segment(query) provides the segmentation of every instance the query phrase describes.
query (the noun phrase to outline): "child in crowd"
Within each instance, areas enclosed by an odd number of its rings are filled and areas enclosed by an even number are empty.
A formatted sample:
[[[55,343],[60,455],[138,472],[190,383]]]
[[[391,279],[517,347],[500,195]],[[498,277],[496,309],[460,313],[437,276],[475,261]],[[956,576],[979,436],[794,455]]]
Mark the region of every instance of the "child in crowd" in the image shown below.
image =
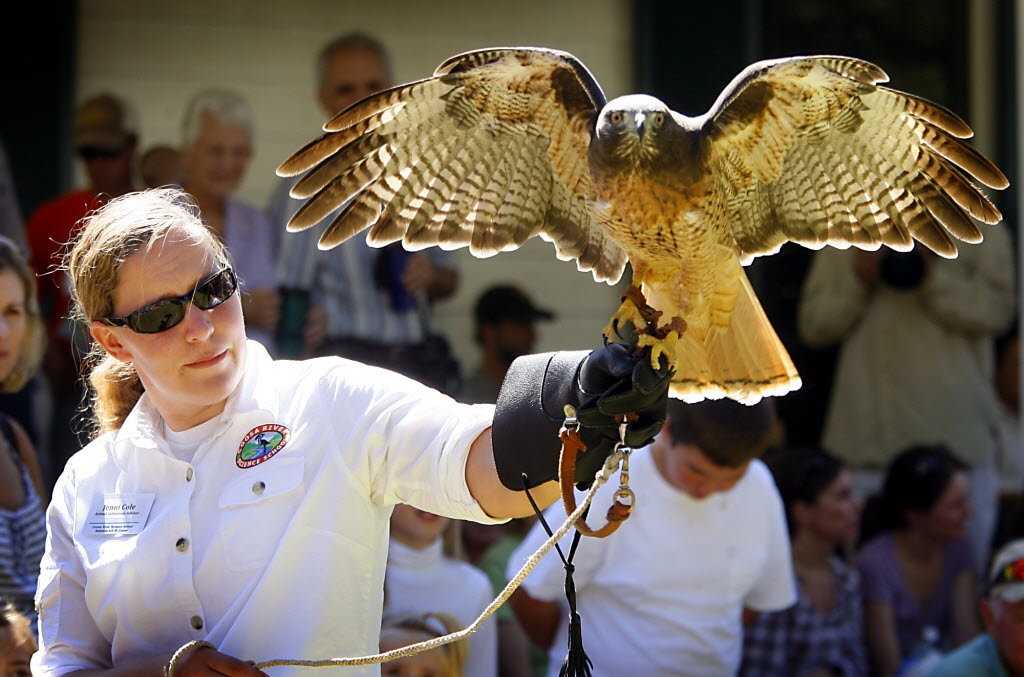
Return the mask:
[[[467,651],[466,640],[460,640],[426,651],[385,662],[381,666],[381,677],[463,677]],[[385,652],[444,636],[459,629],[459,622],[447,614],[429,613],[421,615],[404,615],[385,617],[382,622],[380,642],[380,651]]]
[[[476,567],[445,552],[445,535],[452,526],[452,520],[399,503],[392,513],[385,584],[386,601],[384,613],[421,614],[442,612],[454,618],[460,629],[469,625],[492,600],[492,588],[486,575]],[[497,640],[496,619],[490,618],[470,637],[465,672],[474,677],[495,677],[497,673]]]
[[[30,658],[37,648],[29,620],[11,604],[7,602],[0,602],[0,677],[30,677]]]

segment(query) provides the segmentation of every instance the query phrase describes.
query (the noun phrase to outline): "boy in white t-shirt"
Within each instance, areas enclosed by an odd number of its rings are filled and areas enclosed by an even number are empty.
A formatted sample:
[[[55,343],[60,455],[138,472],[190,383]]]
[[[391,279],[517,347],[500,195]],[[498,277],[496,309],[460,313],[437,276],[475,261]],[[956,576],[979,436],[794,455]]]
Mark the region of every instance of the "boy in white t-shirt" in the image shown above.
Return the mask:
[[[726,399],[687,404],[672,399],[665,425],[653,444],[631,456],[630,483],[637,497],[631,518],[608,539],[582,538],[574,559],[578,610],[581,617],[585,651],[593,662],[593,675],[734,675],[741,658],[743,624],[759,612],[785,608],[796,601],[783,506],[769,472],[757,458],[776,436],[777,420],[769,403],[748,407]],[[551,649],[550,675],[557,675],[566,652],[567,615],[563,612],[565,571],[557,555],[544,558],[513,597],[511,605],[536,643]],[[537,524],[512,557],[508,574],[512,575],[547,537]],[[595,516],[610,504],[618,483],[613,479],[601,488],[594,502]],[[558,504],[547,512],[552,528],[565,518]]]

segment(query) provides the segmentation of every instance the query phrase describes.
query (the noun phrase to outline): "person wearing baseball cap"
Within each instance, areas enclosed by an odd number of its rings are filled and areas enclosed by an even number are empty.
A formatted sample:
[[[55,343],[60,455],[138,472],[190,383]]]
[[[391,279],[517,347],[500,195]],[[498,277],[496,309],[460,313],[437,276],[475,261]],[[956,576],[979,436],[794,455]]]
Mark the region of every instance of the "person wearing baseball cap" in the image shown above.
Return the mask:
[[[930,677],[951,677],[965,675],[976,677],[1024,677],[1024,538],[1011,541],[1002,547],[993,558],[985,594],[980,603],[980,611],[986,632],[947,656],[937,665]]]
[[[540,320],[552,320],[556,316],[552,311],[536,306],[524,292],[512,285],[503,284],[490,287],[479,296],[475,306],[475,340],[481,349],[481,362],[478,368],[464,380],[460,396],[461,400],[468,403],[494,403],[508,368],[516,358],[533,352],[536,336],[535,321]]]
[[[65,246],[71,240],[83,218],[110,200],[135,190],[134,173],[138,126],[132,110],[126,102],[109,93],[100,93],[83,101],[76,110],[71,126],[72,149],[82,162],[89,185],[65,193],[41,205],[26,223],[31,265],[39,278],[39,298],[47,328],[48,344],[43,368],[54,399],[54,409],[49,437],[53,453],[51,483],[55,480],[68,456],[81,446],[69,422],[82,398],[78,359],[88,351],[86,346],[72,346],[87,333],[75,330],[67,319],[71,305],[64,276],[52,273],[60,268]]]

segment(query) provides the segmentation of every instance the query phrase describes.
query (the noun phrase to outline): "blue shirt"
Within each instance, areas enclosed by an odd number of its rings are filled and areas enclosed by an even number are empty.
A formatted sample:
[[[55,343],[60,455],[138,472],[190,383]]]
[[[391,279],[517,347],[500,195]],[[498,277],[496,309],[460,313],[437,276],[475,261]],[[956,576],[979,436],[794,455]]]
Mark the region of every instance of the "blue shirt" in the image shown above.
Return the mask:
[[[943,658],[930,673],[929,677],[958,677],[966,675],[973,677],[1007,677],[1007,673],[1003,667],[994,642],[988,634],[983,634]]]

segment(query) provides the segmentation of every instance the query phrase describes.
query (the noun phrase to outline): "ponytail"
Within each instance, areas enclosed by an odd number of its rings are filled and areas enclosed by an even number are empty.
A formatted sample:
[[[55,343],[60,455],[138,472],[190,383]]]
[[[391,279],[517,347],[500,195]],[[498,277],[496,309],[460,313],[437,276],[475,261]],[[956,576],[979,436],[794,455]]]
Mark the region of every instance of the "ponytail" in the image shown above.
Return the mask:
[[[92,399],[93,411],[93,436],[97,436],[109,431],[119,429],[144,392],[144,387],[132,364],[119,361],[105,353],[98,361],[89,374],[89,380],[94,394]]]

